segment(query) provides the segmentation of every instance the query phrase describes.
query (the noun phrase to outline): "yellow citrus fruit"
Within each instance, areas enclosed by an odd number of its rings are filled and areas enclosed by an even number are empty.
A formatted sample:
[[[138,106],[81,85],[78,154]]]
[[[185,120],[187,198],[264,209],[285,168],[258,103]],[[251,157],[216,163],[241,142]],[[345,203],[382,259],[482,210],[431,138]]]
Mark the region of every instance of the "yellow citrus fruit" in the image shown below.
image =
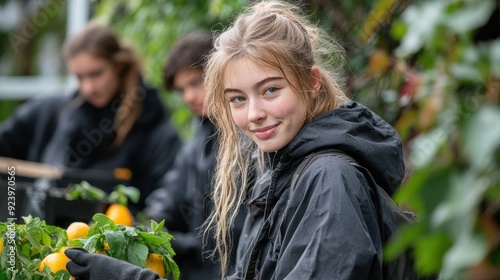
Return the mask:
[[[80,222],[74,222],[70,224],[66,230],[68,238],[68,240],[73,240],[79,238],[85,237],[87,235],[90,228],[86,223]]]
[[[103,247],[103,251],[99,250],[96,250],[96,253],[104,255],[111,250],[110,249],[110,248],[108,243],[106,242],[105,242]]]
[[[0,254],[1,254],[4,248],[3,241],[0,237]]]
[[[166,271],[165,268],[161,255],[153,253],[151,254],[150,254],[146,260],[146,267],[156,272],[160,277],[161,278],[165,278]]]
[[[65,250],[69,248],[72,248],[70,247],[65,246],[61,247],[61,249],[59,251],[59,252],[64,254]]]
[[[55,273],[59,271],[60,270],[66,270],[66,264],[69,260],[69,259],[64,253],[58,252],[56,253],[52,253],[48,255],[43,259],[38,268],[39,273],[40,272],[45,268],[43,267],[47,266],[50,268],[51,272]]]
[[[131,213],[128,208],[120,204],[111,204],[106,211],[105,215],[108,217],[116,224],[127,226],[133,226],[134,222],[134,219],[132,214]]]

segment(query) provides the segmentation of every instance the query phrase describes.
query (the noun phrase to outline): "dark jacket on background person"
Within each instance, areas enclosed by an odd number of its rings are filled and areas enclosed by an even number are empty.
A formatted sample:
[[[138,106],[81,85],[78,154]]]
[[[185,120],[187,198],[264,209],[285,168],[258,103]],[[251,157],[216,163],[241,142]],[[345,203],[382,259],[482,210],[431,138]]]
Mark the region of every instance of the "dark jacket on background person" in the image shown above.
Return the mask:
[[[290,196],[289,189],[292,175],[304,157],[316,151],[334,148],[342,151],[356,160],[371,173],[377,183],[392,195],[404,176],[404,168],[400,138],[393,128],[367,108],[355,102],[349,102],[340,108],[321,115],[305,125],[288,145],[276,153],[269,154],[272,169],[258,180],[248,205],[249,212],[241,235],[237,254],[236,273],[227,278],[232,279],[346,279],[382,279],[382,244],[376,207],[371,197],[373,195],[367,178],[345,159],[333,155],[317,158],[304,172],[297,182],[294,192]]]
[[[158,221],[165,219],[165,225],[169,231],[176,239],[171,242],[176,255],[175,259],[181,268],[181,279],[186,280],[201,279],[205,280],[220,279],[220,265],[203,257],[203,252],[214,249],[213,238],[207,238],[207,245],[203,246],[200,228],[213,209],[213,204],[211,198],[211,182],[214,172],[216,157],[217,144],[212,123],[204,117],[197,127],[193,138],[181,150],[178,155],[173,169],[166,174],[162,183],[162,187],[153,192],[147,199],[145,212],[148,217]],[[234,244],[238,243],[239,233],[242,227],[245,214],[241,213],[237,216],[234,232]],[[235,252],[232,259],[234,264]]]
[[[120,100],[116,98],[103,108],[96,108],[86,102],[78,105],[76,101],[78,94],[52,96],[45,98],[36,98],[28,101],[15,111],[12,117],[0,125],[0,156],[56,165],[64,168],[87,169],[111,171],[118,167],[131,169],[132,175],[129,185],[136,187],[141,191],[141,198],[139,204],[129,204],[133,213],[143,209],[145,198],[159,185],[159,181],[174,163],[175,156],[181,144],[176,131],[170,123],[165,111],[155,89],[145,86],[145,96],[142,105],[142,112],[126,137],[121,147],[115,150],[109,148],[116,136],[113,126],[115,116]],[[113,189],[105,189],[109,192]]]

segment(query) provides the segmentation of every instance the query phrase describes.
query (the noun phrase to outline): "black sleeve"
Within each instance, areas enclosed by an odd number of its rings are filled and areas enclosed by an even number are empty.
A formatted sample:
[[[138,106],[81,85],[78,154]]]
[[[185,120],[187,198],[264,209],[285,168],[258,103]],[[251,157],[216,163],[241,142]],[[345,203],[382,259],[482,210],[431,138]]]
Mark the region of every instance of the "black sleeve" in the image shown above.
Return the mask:
[[[188,156],[186,152],[186,146],[184,146],[176,157],[174,166],[163,176],[160,185],[160,187],[153,191],[146,199],[146,205],[144,212],[148,217],[158,221],[165,219],[165,224],[168,229],[173,231],[186,230],[186,226],[179,225],[182,223],[186,224],[183,218],[181,222],[176,219],[176,217],[182,217],[181,206],[186,203],[185,198],[186,189],[189,164],[188,163]]]
[[[9,157],[20,159],[26,159],[29,150],[30,142],[33,138],[34,128],[36,124],[37,118],[36,119],[38,102],[29,102],[29,101],[17,108],[17,109],[11,117],[0,125],[0,156]]]
[[[376,216],[376,209],[370,199],[369,186],[364,179],[363,175],[357,172],[355,168],[346,163],[335,160],[322,158],[314,162],[297,183],[297,188],[293,194],[286,215],[291,218],[283,235],[277,237],[283,240],[274,274],[276,279],[337,279],[342,280],[381,279],[381,243]]]
[[[57,124],[57,118],[59,113],[67,102],[72,98],[60,92],[60,94],[42,98],[35,98],[27,101],[16,109],[12,116],[7,120],[0,124],[0,156],[9,157],[26,160],[39,161],[44,150],[54,131]]]
[[[145,200],[150,194],[162,184],[162,179],[173,167],[177,153],[181,147],[181,142],[176,131],[171,124],[167,122],[156,129],[146,143],[144,143],[142,152],[139,158],[140,161],[137,165],[139,170],[133,180],[133,184],[137,185],[140,188],[141,192],[140,200],[137,206],[138,210],[142,210],[145,206]]]

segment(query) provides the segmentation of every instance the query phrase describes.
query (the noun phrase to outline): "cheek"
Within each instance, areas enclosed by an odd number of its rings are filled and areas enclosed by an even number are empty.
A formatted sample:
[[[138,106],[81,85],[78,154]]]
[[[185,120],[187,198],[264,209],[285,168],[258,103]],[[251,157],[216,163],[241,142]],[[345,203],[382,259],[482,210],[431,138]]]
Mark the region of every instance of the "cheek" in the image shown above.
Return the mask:
[[[244,131],[248,121],[247,118],[247,114],[243,111],[245,110],[237,109],[231,109],[231,114],[234,121],[237,126]]]
[[[118,89],[119,85],[119,81],[118,77],[112,74],[113,73],[108,73],[108,75],[103,75],[100,80],[100,82],[101,88],[106,89],[110,94],[114,94]]]
[[[289,117],[295,114],[299,108],[295,108],[294,106],[290,106],[288,103],[284,102],[279,102],[281,103],[278,103],[274,106],[272,111],[275,118],[277,118],[281,119]]]
[[[205,89],[202,87],[198,89],[197,92],[198,103],[202,104],[204,102],[205,94]]]

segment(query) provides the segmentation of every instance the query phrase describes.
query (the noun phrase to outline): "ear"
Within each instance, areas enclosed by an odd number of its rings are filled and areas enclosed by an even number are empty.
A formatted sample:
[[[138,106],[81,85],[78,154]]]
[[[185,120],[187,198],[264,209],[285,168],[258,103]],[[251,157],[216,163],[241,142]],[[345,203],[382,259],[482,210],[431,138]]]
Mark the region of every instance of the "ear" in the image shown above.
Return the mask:
[[[310,78],[311,76],[311,86],[313,90],[313,98],[315,98],[318,94],[319,91],[321,87],[321,81],[322,75],[320,70],[319,67],[315,66],[314,65],[311,69]]]

